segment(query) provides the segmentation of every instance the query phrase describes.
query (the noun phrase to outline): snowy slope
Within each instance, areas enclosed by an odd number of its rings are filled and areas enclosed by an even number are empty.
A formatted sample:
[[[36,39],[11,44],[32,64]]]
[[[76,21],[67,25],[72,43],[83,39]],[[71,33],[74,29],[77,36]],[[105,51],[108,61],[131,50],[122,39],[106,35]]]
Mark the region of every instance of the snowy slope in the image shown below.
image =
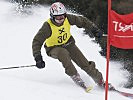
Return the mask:
[[[64,74],[64,70],[61,64],[57,60],[47,57],[43,48],[42,53],[46,64],[46,68],[41,70],[34,67],[30,68],[14,69],[4,70],[0,70],[0,100],[56,100],[104,100],[104,91],[95,88],[91,93],[85,93],[80,87],[76,86],[73,82],[68,76]],[[1,0],[0,3],[0,59],[0,68],[14,66],[35,64],[34,60],[32,56],[32,50],[31,46],[32,44],[32,40],[34,36],[43,23],[49,16],[49,7],[44,6],[44,7],[32,7],[33,12],[29,15],[23,15],[19,13],[16,13],[15,8],[16,10],[16,5],[11,3],[6,2]],[[98,44],[93,43],[89,37],[82,34],[84,29],[79,29],[74,25],[71,30],[72,34],[76,38],[76,43],[81,50],[89,60],[95,61],[98,69],[102,72],[105,80],[106,59],[100,56],[99,52],[100,48]],[[122,88],[123,84],[127,81],[125,77],[129,74],[127,72],[120,69],[122,67],[120,63],[112,62],[110,64],[110,75],[109,80],[113,85],[119,89],[124,91],[133,92],[133,89],[126,89]],[[76,67],[84,81],[89,85],[96,86],[93,80],[75,64]],[[109,92],[109,100],[131,100],[116,93]]]

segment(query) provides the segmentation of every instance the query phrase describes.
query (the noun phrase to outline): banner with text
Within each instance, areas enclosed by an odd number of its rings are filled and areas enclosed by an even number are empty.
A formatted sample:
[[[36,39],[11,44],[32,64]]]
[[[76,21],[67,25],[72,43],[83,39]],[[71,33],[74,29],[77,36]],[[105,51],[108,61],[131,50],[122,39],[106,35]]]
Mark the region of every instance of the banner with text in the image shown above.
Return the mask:
[[[111,10],[109,16],[110,14],[110,21],[109,19],[110,29],[109,35],[110,37],[110,45],[114,46],[118,48],[127,49],[133,49],[133,13],[125,15],[121,15],[116,13],[115,11]]]

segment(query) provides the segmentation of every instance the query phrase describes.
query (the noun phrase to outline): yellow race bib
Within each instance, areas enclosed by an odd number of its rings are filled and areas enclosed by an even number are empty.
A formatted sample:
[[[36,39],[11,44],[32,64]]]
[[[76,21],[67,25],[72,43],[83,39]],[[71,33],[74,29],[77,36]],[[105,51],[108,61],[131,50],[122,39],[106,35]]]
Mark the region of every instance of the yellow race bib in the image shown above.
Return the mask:
[[[57,26],[52,23],[50,19],[49,18],[47,22],[49,23],[49,24],[51,28],[52,33],[50,37],[48,39],[47,38],[45,42],[47,47],[51,47],[52,46],[65,44],[69,39],[71,37],[70,30],[70,24],[67,18],[65,18],[65,20],[62,26]]]

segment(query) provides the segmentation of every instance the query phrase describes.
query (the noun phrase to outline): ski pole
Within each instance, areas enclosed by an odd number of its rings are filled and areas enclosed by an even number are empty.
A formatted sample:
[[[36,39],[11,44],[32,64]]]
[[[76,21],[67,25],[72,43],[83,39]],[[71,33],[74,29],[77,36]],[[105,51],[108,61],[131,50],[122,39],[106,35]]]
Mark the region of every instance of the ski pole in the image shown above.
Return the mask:
[[[28,67],[32,67],[37,65],[27,65],[25,66],[18,66],[10,67],[0,68],[0,70],[9,69],[21,68]]]

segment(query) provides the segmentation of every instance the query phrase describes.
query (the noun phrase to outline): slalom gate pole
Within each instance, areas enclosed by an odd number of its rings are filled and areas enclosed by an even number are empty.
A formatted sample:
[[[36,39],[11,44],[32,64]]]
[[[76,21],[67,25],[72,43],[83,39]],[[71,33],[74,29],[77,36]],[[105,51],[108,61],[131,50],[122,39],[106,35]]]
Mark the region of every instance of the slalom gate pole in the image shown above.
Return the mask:
[[[111,4],[111,0],[108,0],[108,30],[107,43],[107,54],[106,58],[107,62],[106,69],[106,78],[105,91],[105,100],[108,100],[108,82],[109,72],[109,68],[110,54],[110,27],[111,29],[110,24],[110,18]]]
[[[25,66],[20,66],[8,67],[0,68],[0,70],[9,69],[22,68],[29,67],[33,67],[37,65],[27,65]]]

